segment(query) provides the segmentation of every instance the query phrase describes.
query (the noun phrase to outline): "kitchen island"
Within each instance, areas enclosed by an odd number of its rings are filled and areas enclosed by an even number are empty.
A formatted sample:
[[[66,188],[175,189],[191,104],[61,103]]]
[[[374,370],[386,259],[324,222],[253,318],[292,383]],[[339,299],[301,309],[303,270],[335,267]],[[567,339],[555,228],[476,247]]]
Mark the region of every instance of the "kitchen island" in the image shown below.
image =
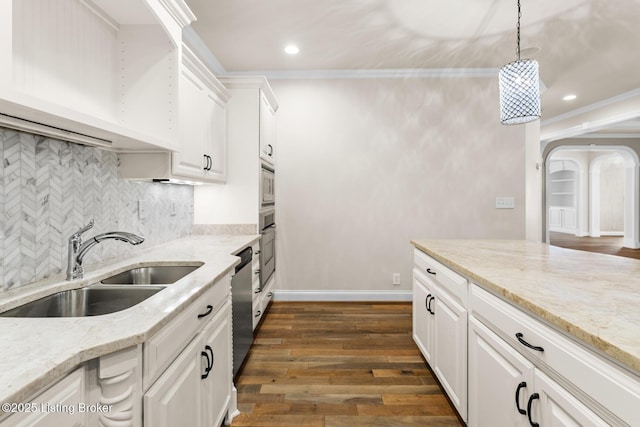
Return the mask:
[[[0,312],[56,292],[90,285],[129,268],[153,265],[203,264],[196,270],[135,306],[118,312],[93,317],[27,318],[0,317],[3,344],[0,348],[0,403],[27,403],[38,392],[45,389],[82,364],[119,352],[137,348],[140,354],[142,345],[181,318],[205,295],[221,295],[225,301],[216,301],[211,304],[223,306],[230,297],[229,277],[240,259],[232,254],[259,241],[259,235],[243,236],[191,236],[146,249],[122,259],[112,260],[87,267],[84,279],[66,282],[62,276],[52,278],[3,293],[0,297]],[[141,399],[142,387],[140,383],[137,398]],[[122,360],[116,360],[114,366],[122,365]],[[140,425],[135,421],[130,425]],[[161,374],[155,373],[154,379]]]
[[[462,416],[471,425],[488,425],[502,422],[511,425],[538,419],[542,425],[551,423],[555,416],[573,418],[582,425],[636,425],[634,410],[640,403],[640,287],[640,264],[637,260],[555,247],[540,243],[520,241],[464,240],[414,240],[415,251],[414,288],[414,338]],[[574,399],[577,409],[559,415],[543,408],[562,408],[558,396]],[[547,393],[550,378],[564,387],[559,394]],[[499,396],[501,383],[505,389],[505,398]],[[507,414],[505,418],[495,418],[496,414]]]

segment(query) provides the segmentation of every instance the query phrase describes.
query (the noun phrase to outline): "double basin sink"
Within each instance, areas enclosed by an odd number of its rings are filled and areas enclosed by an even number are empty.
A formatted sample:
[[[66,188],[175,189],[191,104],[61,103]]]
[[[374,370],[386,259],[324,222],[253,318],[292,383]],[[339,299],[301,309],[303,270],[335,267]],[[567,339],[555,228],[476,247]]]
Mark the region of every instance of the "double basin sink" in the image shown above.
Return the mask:
[[[104,279],[97,283],[83,288],[61,291],[1,313],[0,317],[27,317],[31,318],[54,317],[74,317],[97,316],[117,312],[134,306],[162,290],[168,285],[174,283],[200,267],[203,264],[192,264],[190,265],[160,265],[132,268]]]

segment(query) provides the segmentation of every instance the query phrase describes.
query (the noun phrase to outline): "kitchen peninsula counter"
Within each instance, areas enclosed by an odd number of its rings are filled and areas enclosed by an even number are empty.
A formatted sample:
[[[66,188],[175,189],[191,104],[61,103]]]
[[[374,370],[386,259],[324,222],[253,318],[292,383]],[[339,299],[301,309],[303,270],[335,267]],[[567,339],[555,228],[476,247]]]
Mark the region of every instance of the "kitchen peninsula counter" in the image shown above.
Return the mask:
[[[640,277],[640,261],[633,259],[561,248],[539,243],[523,241],[479,240],[412,240],[415,247],[479,285],[542,319],[559,330],[598,350],[612,360],[636,373],[640,372]]]
[[[145,342],[201,296],[220,279],[231,272],[240,259],[232,255],[260,240],[258,235],[236,236],[192,236],[133,252],[126,257],[86,267],[84,280],[65,281],[63,276],[48,279],[0,294],[0,312],[56,292],[86,286],[130,268],[165,264],[169,265],[202,263],[201,267],[142,302],[128,309],[100,316],[73,318],[22,318],[0,317],[0,329],[2,336],[2,345],[0,349],[0,403],[23,403],[34,394],[50,385],[81,363]]]

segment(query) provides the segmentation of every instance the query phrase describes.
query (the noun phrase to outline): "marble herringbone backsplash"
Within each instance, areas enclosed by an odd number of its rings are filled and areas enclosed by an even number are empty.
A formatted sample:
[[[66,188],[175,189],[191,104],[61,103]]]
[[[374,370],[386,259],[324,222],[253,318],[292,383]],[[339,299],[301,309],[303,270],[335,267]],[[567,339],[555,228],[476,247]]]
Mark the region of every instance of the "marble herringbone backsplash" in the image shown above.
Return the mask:
[[[66,271],[68,237],[91,220],[95,220],[95,227],[85,234],[85,239],[105,231],[121,230],[143,235],[146,242],[136,247],[117,241],[106,241],[93,248],[85,260],[86,264],[125,254],[149,246],[189,235],[193,222],[193,187],[143,182],[131,182],[118,178],[118,154],[99,149],[0,128],[0,153],[2,157],[0,168],[0,266],[0,291],[46,278]]]

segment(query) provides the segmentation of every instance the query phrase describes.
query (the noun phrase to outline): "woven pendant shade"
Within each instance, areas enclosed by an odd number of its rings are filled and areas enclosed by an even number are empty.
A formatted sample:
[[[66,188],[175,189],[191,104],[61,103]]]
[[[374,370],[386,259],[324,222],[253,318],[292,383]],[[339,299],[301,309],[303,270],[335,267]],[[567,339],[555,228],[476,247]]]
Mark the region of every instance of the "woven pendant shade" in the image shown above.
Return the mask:
[[[500,115],[501,123],[506,125],[519,124],[530,122],[539,119],[541,115],[539,73],[537,61],[530,59],[525,59],[512,62],[502,67],[499,72],[500,108]]]
[[[500,115],[501,123],[507,125],[522,124],[539,119],[541,115],[540,96],[539,70],[537,61],[530,59],[521,59],[520,54],[521,5],[519,0],[517,0],[517,10],[518,14],[517,25],[517,40],[516,61],[504,65],[499,71]]]

